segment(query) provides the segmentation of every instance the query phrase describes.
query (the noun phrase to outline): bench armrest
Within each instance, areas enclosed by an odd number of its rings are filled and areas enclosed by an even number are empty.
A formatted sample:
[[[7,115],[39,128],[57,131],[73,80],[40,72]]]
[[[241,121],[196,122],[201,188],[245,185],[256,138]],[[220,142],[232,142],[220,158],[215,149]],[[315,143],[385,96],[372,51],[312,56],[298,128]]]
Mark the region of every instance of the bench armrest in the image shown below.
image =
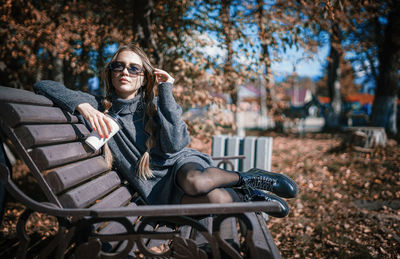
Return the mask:
[[[230,161],[236,159],[240,160],[243,159],[244,159],[247,157],[243,155],[239,155],[237,156],[229,156],[217,157],[213,157],[211,158],[215,161],[221,160],[217,163],[216,167],[220,167],[222,165],[229,165],[232,171],[233,169],[234,171],[234,164]]]
[[[150,205],[138,206],[134,208],[128,208],[124,207],[104,209],[74,208],[62,208],[46,203],[37,202],[24,194],[12,180],[8,168],[4,165],[0,163],[0,178],[9,193],[15,198],[31,209],[35,211],[61,217],[67,217],[71,216],[78,217],[83,217],[88,216],[102,218],[115,218],[131,216],[192,216],[199,215],[222,214],[231,214],[262,211],[267,213],[272,212],[280,212],[281,208],[277,203],[260,201],[261,202],[245,202],[218,204],[192,204]]]

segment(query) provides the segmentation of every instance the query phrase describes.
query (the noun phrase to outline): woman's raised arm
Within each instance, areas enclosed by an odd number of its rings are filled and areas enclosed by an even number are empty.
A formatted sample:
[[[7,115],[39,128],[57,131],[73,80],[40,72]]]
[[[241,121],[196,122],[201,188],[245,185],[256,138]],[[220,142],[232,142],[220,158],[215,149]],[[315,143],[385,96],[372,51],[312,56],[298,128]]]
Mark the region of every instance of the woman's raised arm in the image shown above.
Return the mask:
[[[182,110],[175,100],[172,93],[172,84],[174,80],[167,72],[159,69],[155,69],[156,82],[158,83],[158,91],[159,95],[157,101],[157,110],[160,126],[160,141],[163,152],[168,153],[174,153],[180,151],[190,143],[190,138],[186,124],[181,118]]]
[[[48,80],[40,81],[34,85],[34,89],[36,93],[41,94],[49,98],[57,105],[63,109],[71,113],[79,112],[90,124],[94,130],[98,130],[99,135],[102,136],[108,137],[108,134],[111,130],[111,125],[108,118],[103,113],[98,110],[101,109],[101,98],[92,95],[81,91],[76,91],[69,89],[62,84],[58,82]]]

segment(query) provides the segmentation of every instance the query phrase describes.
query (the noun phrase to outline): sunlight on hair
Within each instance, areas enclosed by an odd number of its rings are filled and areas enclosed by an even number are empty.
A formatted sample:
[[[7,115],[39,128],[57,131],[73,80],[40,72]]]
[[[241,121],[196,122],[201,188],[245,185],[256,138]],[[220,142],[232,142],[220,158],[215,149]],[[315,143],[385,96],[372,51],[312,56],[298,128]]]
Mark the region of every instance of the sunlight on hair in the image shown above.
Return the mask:
[[[149,165],[150,163],[150,159],[149,152],[146,151],[142,156],[140,160],[138,173],[138,177],[141,179],[148,180],[146,179],[153,178],[154,176],[154,175],[150,169]]]

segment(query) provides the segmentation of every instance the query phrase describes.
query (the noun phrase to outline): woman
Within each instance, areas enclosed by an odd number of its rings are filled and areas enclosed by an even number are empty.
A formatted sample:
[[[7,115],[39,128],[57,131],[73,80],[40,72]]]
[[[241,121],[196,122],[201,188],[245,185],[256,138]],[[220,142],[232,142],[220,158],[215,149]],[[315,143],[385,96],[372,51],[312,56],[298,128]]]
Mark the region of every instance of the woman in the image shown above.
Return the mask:
[[[244,174],[225,170],[214,167],[210,156],[185,147],[191,142],[185,123],[181,118],[182,111],[172,95],[172,86],[174,79],[165,71],[153,67],[143,50],[134,44],[130,44],[119,48],[107,66],[103,75],[106,86],[106,97],[97,97],[83,92],[71,90],[59,83],[51,81],[42,81],[34,85],[35,91],[48,97],[62,108],[72,113],[78,113],[79,117],[101,136],[107,138],[111,128],[110,119],[104,114],[111,113],[118,117],[122,129],[107,142],[108,146],[104,150],[111,150],[113,161],[113,165],[117,170],[142,196],[149,204],[202,203],[206,202],[221,203],[237,201],[270,200],[276,201],[281,205],[283,212],[274,216],[282,217],[287,215],[289,209],[284,199],[256,190],[261,189],[273,192],[282,197],[290,198],[297,195],[297,187],[293,180],[281,174],[265,172],[255,169]],[[156,82],[158,89],[158,97],[154,97],[154,88]]]

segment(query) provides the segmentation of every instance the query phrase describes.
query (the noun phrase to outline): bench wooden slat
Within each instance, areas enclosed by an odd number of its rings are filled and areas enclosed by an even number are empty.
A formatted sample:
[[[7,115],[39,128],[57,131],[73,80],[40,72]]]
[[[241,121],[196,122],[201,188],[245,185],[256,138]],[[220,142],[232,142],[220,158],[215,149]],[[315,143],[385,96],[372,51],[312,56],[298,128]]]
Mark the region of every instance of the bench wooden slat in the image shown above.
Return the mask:
[[[33,149],[30,153],[32,158],[40,169],[44,170],[79,160],[94,155],[90,150],[85,149],[84,145],[80,142],[74,142],[72,143],[62,144],[51,146],[40,147]]]
[[[147,247],[151,248],[152,247],[159,247],[163,245],[168,245],[170,242],[170,240],[154,239],[152,239],[148,241]],[[160,226],[157,230],[157,232],[161,233],[164,232],[173,232],[174,230],[167,226],[163,225],[164,226]]]
[[[97,233],[101,234],[105,234],[108,235],[120,233],[126,233],[126,230],[124,226],[114,221],[108,224]],[[117,251],[121,251],[126,248],[127,242],[127,241],[120,242],[116,241],[112,241],[114,242],[109,242],[108,245],[110,246],[110,250],[118,249],[117,250]],[[139,217],[128,217],[129,223],[130,221],[134,227],[136,222],[138,218]],[[131,203],[125,207],[131,208],[135,208],[137,205],[135,203]],[[137,248],[136,244],[134,244],[134,246],[130,252],[134,252]]]
[[[94,209],[105,208],[114,208],[121,207],[125,205],[129,202],[132,197],[132,195],[129,190],[126,186],[122,186],[108,195],[99,202],[90,207]]]
[[[220,243],[221,257],[224,258],[236,258],[241,255],[239,255],[240,246],[239,239],[237,223],[236,224],[237,220],[235,217],[225,218],[220,224],[219,228],[219,232],[213,234],[218,234],[220,238],[222,241],[222,243]],[[214,232],[218,230],[214,228]]]
[[[60,202],[63,207],[70,208],[79,208],[86,207],[97,200],[105,195],[109,192],[114,189],[122,183],[117,173],[113,171],[110,172],[80,186],[72,190],[67,192],[59,197]]]
[[[229,137],[227,141],[227,156],[236,156],[240,154],[241,148],[241,143],[242,138],[237,136],[231,136],[233,137]],[[234,159],[230,160],[234,167],[233,170],[237,171],[241,170],[239,168],[239,162],[242,162],[237,159]]]
[[[106,162],[102,156],[98,156],[96,157],[74,163],[66,166],[57,168],[49,172],[45,176],[46,180],[54,192],[58,194],[75,185],[82,182],[87,180],[95,176],[108,170]]]
[[[144,229],[145,231],[154,232],[154,233],[157,232],[157,234],[161,234],[167,232],[173,232],[174,230],[168,226],[165,225],[156,221],[155,220],[154,225],[146,225]],[[162,245],[167,245],[169,244],[171,240],[158,239],[152,238],[154,239],[148,238],[143,238],[142,241],[145,246],[149,248],[158,247],[158,248]]]
[[[125,233],[126,231],[126,230],[122,224],[115,222],[111,222],[99,231],[97,232],[100,234],[106,234]],[[133,216],[131,217],[127,217],[127,218],[132,224],[134,227],[138,218],[137,216]],[[131,203],[125,207],[129,208],[133,208],[137,207],[137,204],[133,203]]]
[[[253,215],[257,217],[257,220],[260,225],[259,229],[257,226],[257,229],[261,232],[262,230],[263,235],[265,238],[265,242],[267,242],[272,256],[270,257],[274,258],[281,259],[281,255],[279,251],[271,234],[268,229],[267,224],[264,217],[263,217],[261,213],[253,213]]]
[[[254,150],[256,150],[256,137],[246,137],[244,140],[244,152],[245,158],[243,161],[243,171],[247,171],[250,169],[255,167],[255,154]]]
[[[239,246],[239,242],[238,231],[236,222],[235,218],[228,218],[221,223],[220,232],[220,237],[223,239],[236,244]]]
[[[22,143],[26,149],[36,146],[74,141],[79,139],[78,133],[84,138],[88,137],[90,133],[88,129],[82,124],[52,124],[48,125],[44,124],[45,125],[23,125],[15,129],[15,132],[20,139]]]
[[[219,135],[217,136],[213,136],[212,141],[212,157],[223,157],[227,154],[225,154],[226,148],[225,141],[226,143],[227,136],[223,135]],[[225,165],[224,165],[221,167],[227,169]]]
[[[203,245],[208,243],[204,236],[195,229],[193,229],[191,236],[194,241],[195,239],[195,243],[199,246]],[[206,227],[209,233],[212,233],[213,218],[210,216],[203,219],[199,220],[199,224],[200,223],[205,227]]]
[[[179,228],[180,234],[180,236],[184,239],[189,239],[192,231],[192,227],[190,226],[183,226]]]
[[[271,162],[272,152],[269,152],[272,150],[273,144],[273,138],[271,137],[259,137],[257,140],[256,161],[256,162],[255,166],[258,168],[265,169],[268,171],[272,170],[271,169]]]
[[[20,124],[25,123],[43,124],[46,123],[77,123],[79,119],[75,116],[65,112],[65,114],[60,108],[54,107],[41,106],[33,105],[10,103],[0,103],[0,113],[2,118],[12,127],[14,127]]]
[[[91,206],[92,209],[107,208],[115,208],[122,207],[126,205],[131,201],[132,195],[129,190],[126,186],[122,186],[117,189],[109,194],[101,200],[93,205],[94,206]],[[98,229],[104,223],[97,223],[95,224],[94,225],[94,229]]]
[[[255,246],[259,258],[281,258],[279,252],[276,247],[272,237],[269,232],[266,225],[265,219],[260,214],[252,213],[245,213],[250,220],[253,226],[253,242]]]
[[[47,106],[53,106],[53,102],[49,99],[44,96],[35,94],[35,93],[28,91],[20,89],[13,88],[0,86],[0,101],[3,102],[23,103],[28,104],[33,104]]]

